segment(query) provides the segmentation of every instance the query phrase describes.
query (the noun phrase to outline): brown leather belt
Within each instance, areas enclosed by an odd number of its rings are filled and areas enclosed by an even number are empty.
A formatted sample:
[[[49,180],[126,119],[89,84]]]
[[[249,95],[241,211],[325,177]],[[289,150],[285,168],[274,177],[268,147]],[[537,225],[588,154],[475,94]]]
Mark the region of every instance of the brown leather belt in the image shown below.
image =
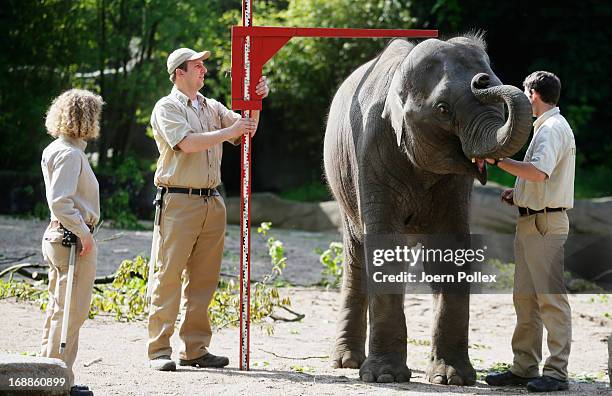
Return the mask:
[[[64,229],[64,226],[57,220],[51,220],[50,225],[51,228],[57,228]],[[95,226],[90,224],[86,224],[90,231],[90,233],[93,233],[95,228]]]
[[[555,212],[564,211],[567,209],[565,208],[549,208],[547,207],[541,210],[535,210],[528,208],[522,207],[518,207],[518,209],[520,216],[527,216],[539,213],[550,212]]]

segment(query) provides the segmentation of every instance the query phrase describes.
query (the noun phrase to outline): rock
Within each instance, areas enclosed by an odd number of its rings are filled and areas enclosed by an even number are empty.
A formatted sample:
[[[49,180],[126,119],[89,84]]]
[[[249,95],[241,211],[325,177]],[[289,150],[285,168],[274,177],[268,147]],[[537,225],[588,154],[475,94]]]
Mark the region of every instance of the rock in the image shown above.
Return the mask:
[[[265,221],[271,221],[274,228],[295,229],[317,232],[336,232],[340,227],[340,217],[337,205],[334,201],[317,203],[292,201],[283,199],[272,193],[253,193],[251,199],[251,225],[255,227]],[[226,198],[227,214],[227,220],[229,224],[240,224],[240,197]]]
[[[0,394],[8,396],[11,395],[42,395],[46,396],[65,395],[69,395],[70,385],[68,381],[69,372],[67,366],[63,361],[58,359],[37,357],[8,354],[0,354]],[[24,381],[29,381],[31,378],[32,384],[20,387],[16,386]],[[12,382],[14,386],[10,386]],[[44,386],[47,384],[51,386]]]

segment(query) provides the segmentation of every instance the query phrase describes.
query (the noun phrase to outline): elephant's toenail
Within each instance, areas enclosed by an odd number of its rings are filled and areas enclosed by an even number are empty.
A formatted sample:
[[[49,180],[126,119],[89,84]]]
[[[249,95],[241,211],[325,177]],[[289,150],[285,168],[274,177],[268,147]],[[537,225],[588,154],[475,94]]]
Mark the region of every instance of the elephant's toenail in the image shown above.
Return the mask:
[[[389,383],[394,382],[395,379],[394,379],[393,375],[389,374],[382,374],[377,378],[377,382],[380,383]]]
[[[463,386],[463,381],[461,377],[456,375],[452,375],[448,380],[448,384],[451,385]]]
[[[373,374],[368,372],[369,373],[364,373],[361,377],[361,379],[365,382],[375,382],[375,378]]]

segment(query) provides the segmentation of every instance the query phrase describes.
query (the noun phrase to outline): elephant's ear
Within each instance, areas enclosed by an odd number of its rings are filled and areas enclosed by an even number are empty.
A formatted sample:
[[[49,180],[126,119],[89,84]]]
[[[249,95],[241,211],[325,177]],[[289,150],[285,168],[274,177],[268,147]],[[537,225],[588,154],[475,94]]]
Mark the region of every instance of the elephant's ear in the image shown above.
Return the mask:
[[[398,146],[400,146],[402,141],[404,117],[405,113],[405,105],[403,97],[405,96],[404,91],[405,78],[402,65],[399,65],[394,73],[389,89],[382,114],[382,118],[389,119],[396,134],[397,142]]]

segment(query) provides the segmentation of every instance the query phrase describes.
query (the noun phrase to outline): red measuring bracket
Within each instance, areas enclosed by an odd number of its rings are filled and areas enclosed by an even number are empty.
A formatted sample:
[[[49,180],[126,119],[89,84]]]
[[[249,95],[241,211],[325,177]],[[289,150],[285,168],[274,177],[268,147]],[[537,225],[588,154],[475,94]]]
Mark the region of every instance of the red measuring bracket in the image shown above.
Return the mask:
[[[293,37],[324,37],[347,38],[382,38],[386,37],[429,38],[438,37],[438,30],[392,29],[365,29],[343,28],[312,28],[255,26],[251,27],[239,26],[232,26],[232,33],[232,110],[262,110],[262,98],[254,92],[262,73],[263,66]],[[244,57],[245,39],[248,35],[251,39],[250,72],[250,101],[244,101],[244,85],[245,74]]]

